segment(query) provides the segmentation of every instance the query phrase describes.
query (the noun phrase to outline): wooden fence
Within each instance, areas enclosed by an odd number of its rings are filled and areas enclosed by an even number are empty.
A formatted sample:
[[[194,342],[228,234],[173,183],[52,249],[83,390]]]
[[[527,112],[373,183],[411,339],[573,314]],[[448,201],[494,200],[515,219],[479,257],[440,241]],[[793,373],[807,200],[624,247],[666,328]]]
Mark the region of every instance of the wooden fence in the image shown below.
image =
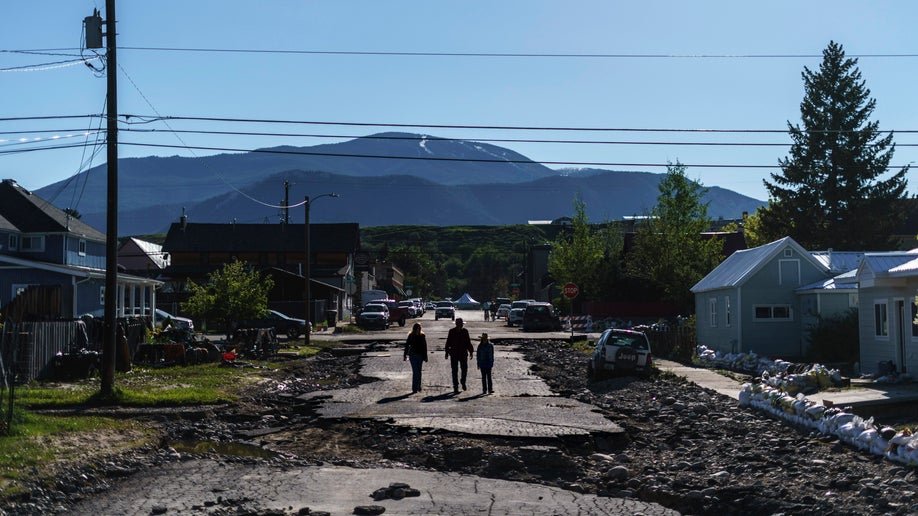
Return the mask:
[[[37,379],[47,379],[55,377],[55,366],[60,364],[59,354],[69,356],[84,352],[101,353],[103,333],[101,320],[77,320],[26,322],[16,323],[9,321],[5,322],[0,337],[0,361],[6,366],[0,369],[0,373],[6,383],[25,383]],[[141,320],[132,318],[117,321],[125,328],[127,348],[116,354],[119,359],[118,370],[130,370],[130,360],[139,345],[146,341],[145,326]]]

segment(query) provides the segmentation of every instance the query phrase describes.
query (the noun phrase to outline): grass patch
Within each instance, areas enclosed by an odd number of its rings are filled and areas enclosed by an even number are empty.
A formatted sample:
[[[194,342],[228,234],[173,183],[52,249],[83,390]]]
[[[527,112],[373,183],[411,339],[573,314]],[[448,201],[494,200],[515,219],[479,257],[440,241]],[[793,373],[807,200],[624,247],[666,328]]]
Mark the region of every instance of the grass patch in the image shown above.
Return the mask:
[[[571,347],[576,350],[583,353],[588,354],[592,353],[595,346],[595,342],[587,340],[579,340],[571,343]]]
[[[144,440],[150,438],[154,432],[134,422],[93,416],[56,416],[30,413],[17,408],[14,415],[9,435],[0,435],[0,498],[9,498],[23,494],[20,481],[51,476],[54,463],[84,458],[87,454],[87,447],[82,444],[88,441],[94,442],[112,435],[120,436],[120,441],[109,439],[105,446],[93,446],[94,449],[115,452],[126,447],[138,445],[137,439]]]
[[[137,366],[130,372],[116,374],[112,398],[102,398],[99,394],[99,379],[67,384],[51,383],[34,383],[17,388],[15,395],[18,405],[24,408],[43,409],[69,407],[83,405],[115,405],[139,407],[148,406],[167,406],[202,405],[235,402],[238,398],[238,393],[248,385],[259,380],[266,368],[275,369],[273,364],[259,363],[260,368],[234,367],[223,367],[218,362],[189,367],[142,368]]]

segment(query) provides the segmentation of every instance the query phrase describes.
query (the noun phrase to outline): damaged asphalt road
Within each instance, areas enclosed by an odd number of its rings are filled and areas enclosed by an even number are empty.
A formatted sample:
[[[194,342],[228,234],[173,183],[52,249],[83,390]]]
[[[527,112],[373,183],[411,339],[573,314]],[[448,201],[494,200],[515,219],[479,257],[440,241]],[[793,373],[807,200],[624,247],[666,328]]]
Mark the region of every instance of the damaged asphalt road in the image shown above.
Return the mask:
[[[508,365],[504,373],[496,367],[494,396],[476,396],[478,372],[470,368],[468,392],[440,397],[450,380],[425,365],[424,392],[410,397],[410,368],[378,367],[386,357],[401,351],[384,343],[287,362],[283,373],[238,406],[215,408],[188,416],[153,416],[169,434],[157,449],[132,452],[104,464],[88,465],[63,474],[57,491],[37,491],[30,504],[19,504],[23,514],[65,511],[102,514],[121,507],[138,514],[198,511],[203,514],[293,514],[326,510],[334,514],[351,513],[358,505],[387,508],[387,514],[468,513],[484,510],[509,514],[524,512],[561,514],[597,512],[799,514],[907,514],[915,511],[916,471],[850,449],[831,438],[804,433],[736,405],[736,401],[664,373],[645,378],[619,378],[588,385],[585,376],[586,357],[562,341],[517,341],[496,342],[497,353]],[[529,396],[559,406],[585,407],[591,416],[602,416],[608,427],[580,432],[533,432],[526,436],[424,423],[408,405],[428,405],[461,410],[460,421],[475,413],[488,414],[469,426],[480,427],[484,419],[500,417],[502,404],[515,422],[523,414],[514,403]],[[422,496],[374,501],[371,493],[394,482],[408,484]],[[543,418],[544,428],[566,426]],[[510,387],[514,373],[525,387]],[[430,360],[444,361],[435,349]],[[364,403],[352,395],[364,391]],[[459,496],[444,494],[458,488]]]

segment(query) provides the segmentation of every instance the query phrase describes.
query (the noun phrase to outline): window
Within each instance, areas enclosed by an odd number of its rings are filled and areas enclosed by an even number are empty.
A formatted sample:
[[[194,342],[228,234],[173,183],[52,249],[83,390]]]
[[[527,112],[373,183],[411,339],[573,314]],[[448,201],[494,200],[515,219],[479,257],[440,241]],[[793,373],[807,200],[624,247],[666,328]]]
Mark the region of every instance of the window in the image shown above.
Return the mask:
[[[730,328],[732,321],[732,315],[729,295],[723,299],[725,299],[725,326]]]
[[[29,252],[44,252],[44,236],[23,236],[21,240],[21,250]]]
[[[875,336],[886,337],[889,335],[888,315],[888,310],[886,301],[874,303],[875,332]]]
[[[918,304],[917,306],[914,301],[910,303],[911,309],[911,334],[913,338],[918,337],[918,324],[916,324],[916,318],[918,318]]]
[[[848,305],[849,308],[858,308],[858,301],[859,303],[858,294],[856,293],[852,293],[848,295],[849,300]]]
[[[793,255],[793,250],[790,248],[785,248],[783,251],[783,256],[786,257],[792,257]]]
[[[86,254],[87,243],[85,239],[80,239],[78,243],[78,254],[81,256],[85,256]]]
[[[18,249],[19,245],[19,236],[14,234],[10,234],[9,236],[8,245],[9,249],[14,251]]]
[[[100,286],[100,305],[104,307],[105,301],[105,286]]]
[[[709,319],[711,327],[717,327],[717,306],[716,299],[709,299]]]
[[[754,315],[754,319],[758,321],[788,321],[792,320],[792,311],[790,305],[753,305]]]

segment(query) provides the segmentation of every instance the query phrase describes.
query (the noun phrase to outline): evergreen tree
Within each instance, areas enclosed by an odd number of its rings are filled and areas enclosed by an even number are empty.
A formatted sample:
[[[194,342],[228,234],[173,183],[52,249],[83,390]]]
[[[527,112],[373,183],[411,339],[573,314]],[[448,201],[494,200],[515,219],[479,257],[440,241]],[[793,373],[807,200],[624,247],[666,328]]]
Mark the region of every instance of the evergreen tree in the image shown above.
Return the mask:
[[[894,150],[893,133],[881,137],[877,122],[868,120],[876,106],[856,66],[858,60],[846,57],[841,45],[831,41],[823,53],[823,62],[815,73],[805,66],[803,74],[805,96],[800,106],[802,127],[788,122],[789,133],[793,141],[789,155],[780,161],[781,173],[771,173],[772,182],[764,181],[770,197],[769,209],[761,211],[762,225],[772,240],[788,235],[809,249],[880,250],[889,248],[891,232],[904,219],[907,166],[885,179]]]
[[[691,311],[695,304],[690,288],[722,260],[723,240],[702,237],[702,233],[710,228],[711,221],[707,214],[707,204],[701,201],[705,191],[700,184],[687,178],[685,174],[685,166],[678,163],[667,166],[667,174],[658,187],[660,194],[648,218],[637,230],[634,241],[634,248],[627,257],[627,270],[630,275],[658,285],[662,290],[665,300],[673,302],[682,310]]]

